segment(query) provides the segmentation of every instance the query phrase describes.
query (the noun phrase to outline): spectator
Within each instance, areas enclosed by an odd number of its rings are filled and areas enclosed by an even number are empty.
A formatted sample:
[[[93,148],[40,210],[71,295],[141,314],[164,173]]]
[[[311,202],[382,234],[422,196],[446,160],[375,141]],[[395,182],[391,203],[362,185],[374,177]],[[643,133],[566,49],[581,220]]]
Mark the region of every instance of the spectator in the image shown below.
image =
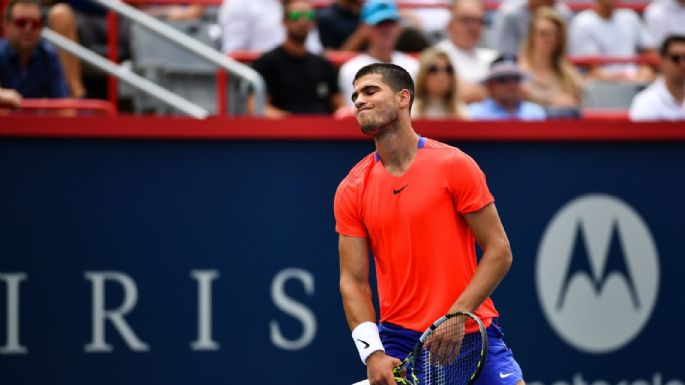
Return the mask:
[[[67,0],[66,2],[75,12],[79,40],[82,45],[94,51],[103,56],[107,56],[108,50],[107,9],[89,0]],[[119,60],[126,60],[130,58],[130,34],[131,24],[128,18],[118,17],[118,48],[117,55]]]
[[[545,120],[546,116],[544,109],[539,105],[528,101],[524,101],[521,86],[524,75],[517,65],[515,57],[507,56],[499,56],[492,64],[485,82],[490,96],[483,101],[469,105],[468,112],[471,119],[476,120]]]
[[[445,38],[445,32],[450,19],[450,12],[447,6],[451,5],[451,1],[447,0],[397,0],[401,8],[403,4],[411,4],[411,7],[405,7],[400,9],[400,14],[403,21],[424,34],[430,42],[432,44]]]
[[[545,107],[549,115],[577,112],[581,102],[582,78],[580,74],[573,65],[566,59],[566,40],[567,32],[564,20],[553,8],[541,7],[537,11],[530,26],[530,31],[523,46],[519,64],[522,70],[529,74],[528,79],[522,85],[524,94],[527,99]]]
[[[10,89],[5,89],[0,86],[0,110],[5,109],[15,109],[20,107],[22,98],[21,95],[14,90]]]
[[[522,45],[528,36],[530,23],[536,11],[541,7],[552,7],[561,15],[567,24],[571,21],[573,14],[569,7],[565,4],[554,0],[530,0],[526,1],[519,1],[506,3],[499,9],[495,24],[495,48],[500,54],[511,55],[517,55]]]
[[[358,51],[366,44],[367,38],[367,32],[364,24],[360,22],[360,14],[363,0],[336,0],[333,4],[319,11],[317,17],[317,23],[321,44],[325,49],[344,50]]]
[[[580,13],[573,19],[570,29],[570,52],[572,56],[632,57],[643,51],[648,51],[652,45],[652,41],[646,28],[635,11],[628,9],[617,9],[618,0],[596,0],[595,6]],[[623,80],[639,82],[648,82],[654,79],[655,74],[652,68],[644,65],[639,67],[633,64],[609,64],[590,67],[589,77],[598,80]]]
[[[340,108],[344,108],[345,104],[338,91],[336,75],[334,67],[323,58],[308,52],[305,46],[305,42],[309,33],[314,27],[315,12],[310,0],[291,0],[286,2],[283,22],[286,30],[286,40],[282,45],[266,53],[259,59],[253,63],[253,67],[260,73],[265,80],[269,97],[265,110],[265,116],[273,118],[281,118],[291,113],[298,114],[329,114]],[[250,110],[253,111],[253,102],[249,102]]]
[[[466,105],[459,99],[457,74],[447,54],[434,48],[430,48],[423,51],[421,55],[419,69],[416,82],[414,104],[411,112],[412,118],[437,119],[466,119]]]
[[[352,82],[357,71],[366,65],[378,62],[392,63],[400,66],[409,72],[411,76],[415,78],[418,68],[418,61],[410,56],[394,50],[400,33],[399,14],[395,2],[390,0],[367,0],[362,9],[362,20],[368,27],[369,44],[366,52],[358,55],[348,61],[340,68],[338,82],[341,93],[350,108],[354,107],[351,97],[353,90]]]
[[[219,25],[222,31],[222,39],[221,46],[224,53],[230,54],[237,51],[250,51],[263,53],[272,49],[283,43],[286,34],[283,22],[283,8],[281,0],[225,0],[219,11]],[[322,49],[317,33],[311,33],[308,37],[306,44],[309,51],[315,53],[320,53]]]
[[[667,35],[685,35],[685,0],[659,0],[650,2],[644,12],[644,19],[653,39],[655,47],[660,47]]]
[[[660,49],[662,76],[649,86],[635,96],[629,111],[630,119],[634,121],[663,120],[685,120],[685,35],[670,35],[664,41]]]
[[[481,0],[455,0],[452,10],[452,16],[448,25],[450,38],[442,41],[435,46],[439,49],[446,52],[450,57],[451,62],[456,66],[459,74],[459,87],[463,101],[467,103],[483,100],[486,96],[486,89],[479,83],[486,77],[489,65],[495,58],[497,54],[492,50],[478,47],[483,32],[485,20],[485,7]]]
[[[71,7],[65,3],[58,3],[51,6],[48,13],[48,22],[51,29],[61,35],[74,42],[79,43],[77,21],[75,13]],[[70,96],[74,98],[81,98],[86,96],[86,90],[83,82],[81,64],[80,60],[66,51],[61,49],[57,50],[63,69],[66,82],[70,92]]]
[[[0,39],[0,83],[3,87],[13,89],[26,98],[63,98],[68,97],[68,92],[59,58],[53,47],[41,40],[41,33],[43,25],[43,15],[40,0],[12,0],[9,5],[5,17],[5,27],[7,39]]]

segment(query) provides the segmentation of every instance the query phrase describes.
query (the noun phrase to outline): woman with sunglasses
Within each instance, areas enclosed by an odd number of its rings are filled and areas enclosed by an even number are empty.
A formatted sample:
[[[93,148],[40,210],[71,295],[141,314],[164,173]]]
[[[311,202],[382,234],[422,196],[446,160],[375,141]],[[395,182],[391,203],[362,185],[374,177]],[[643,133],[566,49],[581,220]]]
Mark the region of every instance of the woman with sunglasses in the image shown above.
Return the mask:
[[[458,80],[455,68],[451,62],[447,53],[434,48],[428,48],[422,52],[420,59],[420,66],[417,74],[414,105],[411,112],[412,118],[433,119],[467,119],[466,106],[460,98],[458,90]]]
[[[580,106],[582,86],[582,76],[566,57],[567,28],[563,19],[554,9],[547,7],[542,7],[537,10],[531,23],[528,36],[522,46],[519,64],[522,70],[529,74],[527,79],[522,86],[522,90],[526,98],[545,107],[549,115],[577,110]]]

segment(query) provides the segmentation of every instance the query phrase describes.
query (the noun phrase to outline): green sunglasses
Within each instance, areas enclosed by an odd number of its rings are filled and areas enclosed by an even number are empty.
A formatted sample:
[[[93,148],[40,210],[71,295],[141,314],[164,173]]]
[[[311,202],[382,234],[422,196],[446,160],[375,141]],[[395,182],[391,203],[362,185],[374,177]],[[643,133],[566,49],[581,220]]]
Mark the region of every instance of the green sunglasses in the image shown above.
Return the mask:
[[[316,15],[315,11],[313,10],[309,10],[311,11],[292,11],[288,12],[286,16],[288,21],[297,21],[302,20],[311,21],[315,19]]]

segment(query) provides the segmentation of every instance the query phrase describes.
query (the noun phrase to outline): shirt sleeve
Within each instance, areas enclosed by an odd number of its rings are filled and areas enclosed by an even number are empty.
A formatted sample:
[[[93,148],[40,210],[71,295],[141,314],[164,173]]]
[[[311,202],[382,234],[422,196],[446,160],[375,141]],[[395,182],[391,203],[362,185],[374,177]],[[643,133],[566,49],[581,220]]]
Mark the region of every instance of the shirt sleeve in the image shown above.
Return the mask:
[[[368,237],[366,228],[362,222],[359,190],[353,186],[348,184],[347,177],[339,186],[336,192],[334,202],[334,211],[336,223],[335,231],[341,235],[361,237]]]
[[[326,67],[327,77],[327,81],[331,94],[336,94],[340,92],[337,76],[336,70],[332,63],[324,57],[323,60],[325,61]]]
[[[639,50],[646,50],[655,48],[655,40],[653,35],[645,23],[644,24],[637,13],[633,13],[636,25],[636,29],[638,32]]]
[[[645,93],[646,90],[638,94],[633,98],[629,111],[629,119],[632,121],[649,121],[656,120],[659,118],[655,112],[657,111],[657,107],[651,104],[649,100],[649,95]]]
[[[222,51],[227,54],[246,48],[251,29],[250,24],[251,19],[246,6],[243,1],[230,0],[232,1],[224,1],[221,7],[219,15],[219,22],[222,32]]]
[[[451,158],[450,171],[450,179],[448,185],[450,186],[454,202],[458,212],[462,214],[473,212],[479,210],[488,204],[493,202],[494,198],[490,192],[487,185],[485,175],[474,160],[464,153],[458,152]]]
[[[353,68],[351,68],[349,60],[348,62],[342,65],[339,71],[338,80],[338,87],[342,97],[344,98],[348,106],[354,108],[354,104],[351,99],[352,93],[353,93],[352,82],[354,74],[351,74]]]
[[[274,75],[271,57],[267,54],[262,55],[259,59],[255,60],[252,64],[252,68],[260,74],[264,80],[266,88],[267,94],[271,95],[275,83]]]
[[[661,4],[657,3],[650,3],[645,10],[644,14],[644,18],[647,28],[650,32],[654,42],[654,46],[658,48],[666,37],[667,32],[666,28],[667,24],[661,16],[660,8]]]

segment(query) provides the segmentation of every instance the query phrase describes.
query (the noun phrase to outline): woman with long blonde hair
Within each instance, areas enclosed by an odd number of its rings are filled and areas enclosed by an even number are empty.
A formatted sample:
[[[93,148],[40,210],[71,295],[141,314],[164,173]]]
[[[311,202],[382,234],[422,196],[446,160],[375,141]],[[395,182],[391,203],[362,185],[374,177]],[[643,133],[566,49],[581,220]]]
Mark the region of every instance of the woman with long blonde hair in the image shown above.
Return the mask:
[[[458,79],[456,69],[445,52],[434,48],[428,48],[422,52],[420,59],[420,65],[416,79],[415,88],[415,97],[412,109],[412,117],[426,119],[466,119],[466,109],[464,103],[460,100],[458,90]]]
[[[523,90],[526,98],[547,108],[576,108],[580,106],[583,81],[581,75],[572,63],[566,58],[567,30],[564,19],[554,9],[547,7],[539,7],[531,22],[528,36],[522,45],[519,63],[522,69],[528,73],[529,77],[523,85]]]

